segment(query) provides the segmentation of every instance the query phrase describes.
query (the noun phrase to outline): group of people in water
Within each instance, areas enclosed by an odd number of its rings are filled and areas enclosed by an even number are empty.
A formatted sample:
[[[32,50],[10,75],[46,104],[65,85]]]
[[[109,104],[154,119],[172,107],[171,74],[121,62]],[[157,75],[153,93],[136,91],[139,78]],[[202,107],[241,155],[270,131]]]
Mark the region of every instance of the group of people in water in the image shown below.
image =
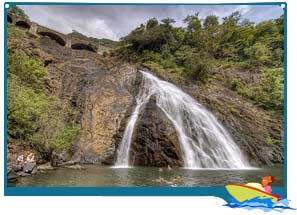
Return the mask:
[[[20,165],[22,167],[27,163],[35,163],[36,161],[35,162],[35,157],[34,153],[29,153],[26,155],[22,155],[24,154],[19,155],[16,160],[17,165]]]
[[[183,179],[181,175],[177,175],[179,176],[176,176],[169,180],[167,180],[164,178],[160,176],[159,177],[159,178],[154,180],[154,182],[157,182],[161,184],[162,185],[177,186],[178,183],[182,182]],[[169,164],[167,167],[167,171],[172,171],[172,168]],[[163,168],[159,168],[159,172],[163,172],[164,171]]]

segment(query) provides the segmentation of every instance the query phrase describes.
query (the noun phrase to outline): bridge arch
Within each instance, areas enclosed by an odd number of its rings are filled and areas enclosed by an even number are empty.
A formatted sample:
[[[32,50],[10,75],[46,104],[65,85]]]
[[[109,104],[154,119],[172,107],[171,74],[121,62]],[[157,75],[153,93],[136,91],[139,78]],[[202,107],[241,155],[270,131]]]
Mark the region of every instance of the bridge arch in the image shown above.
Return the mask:
[[[95,52],[97,51],[90,45],[81,43],[74,43],[76,44],[72,44],[71,47],[72,49],[81,50],[85,50]]]
[[[66,44],[65,40],[60,36],[59,35],[52,32],[42,31],[44,32],[39,32],[37,33],[43,36],[47,36],[53,40],[54,40],[62,46],[65,46]]]
[[[7,16],[7,22],[12,23],[13,21],[12,22],[12,17],[8,15]]]
[[[30,24],[25,21],[21,20],[20,20],[16,22],[15,26],[22,27],[20,28],[30,29]]]

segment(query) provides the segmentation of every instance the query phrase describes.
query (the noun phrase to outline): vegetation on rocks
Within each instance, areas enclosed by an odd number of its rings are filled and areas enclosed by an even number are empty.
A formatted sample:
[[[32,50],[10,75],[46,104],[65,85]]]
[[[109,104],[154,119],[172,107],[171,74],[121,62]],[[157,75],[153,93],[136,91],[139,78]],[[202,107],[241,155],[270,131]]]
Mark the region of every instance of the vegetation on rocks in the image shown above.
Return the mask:
[[[226,70],[240,70],[249,73],[259,74],[260,80],[252,83],[249,83],[239,78],[228,77],[223,80],[230,88],[239,94],[253,101],[260,107],[271,110],[283,111],[283,88],[284,84],[283,73],[284,27],[284,17],[282,16],[277,19],[264,21],[257,24],[243,18],[239,12],[235,12],[225,18],[220,22],[217,16],[211,15],[203,19],[197,14],[187,16],[184,20],[185,27],[174,27],[175,20],[168,18],[160,21],[155,18],[149,20],[135,29],[118,43],[116,48],[113,54],[123,59],[142,64],[147,67],[154,70],[172,72],[181,74],[193,80],[206,83],[216,78],[222,74],[213,74],[219,68]]]
[[[9,141],[17,140],[26,146],[35,149],[40,155],[44,159],[50,160],[53,153],[65,152],[70,153],[72,149],[73,142],[79,133],[80,127],[75,121],[76,112],[71,106],[67,100],[62,100],[56,96],[47,92],[45,88],[45,84],[48,71],[43,62],[31,53],[31,55],[16,47],[22,41],[25,32],[10,25],[8,29],[9,39],[14,42],[8,44],[8,129]]]

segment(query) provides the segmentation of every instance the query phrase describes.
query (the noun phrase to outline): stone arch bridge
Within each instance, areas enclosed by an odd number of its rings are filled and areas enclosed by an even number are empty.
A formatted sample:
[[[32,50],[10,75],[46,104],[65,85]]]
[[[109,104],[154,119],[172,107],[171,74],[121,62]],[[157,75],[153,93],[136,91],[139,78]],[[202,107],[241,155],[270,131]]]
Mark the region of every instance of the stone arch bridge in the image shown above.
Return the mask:
[[[62,46],[69,48],[81,50],[85,50],[93,52],[97,52],[98,54],[102,54],[104,49],[101,45],[97,46],[96,46],[89,41],[69,36],[59,32],[30,21],[16,16],[12,14],[8,13],[7,16],[7,22],[21,28],[26,29],[31,33],[33,34],[37,34],[43,36],[47,36]]]

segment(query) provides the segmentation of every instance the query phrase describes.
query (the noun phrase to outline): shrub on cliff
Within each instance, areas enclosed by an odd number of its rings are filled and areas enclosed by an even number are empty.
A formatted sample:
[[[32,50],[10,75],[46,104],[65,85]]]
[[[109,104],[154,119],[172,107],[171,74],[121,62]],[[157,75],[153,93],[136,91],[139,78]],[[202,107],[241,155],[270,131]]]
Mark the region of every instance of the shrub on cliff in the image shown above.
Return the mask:
[[[264,75],[262,79],[260,88],[260,92],[256,97],[258,104],[264,107],[265,108],[270,109],[283,110],[284,100],[284,69],[282,68],[276,68],[272,69],[268,68],[264,70]]]
[[[262,76],[259,83],[251,83],[249,84],[245,83],[239,79],[233,79],[230,83],[230,89],[236,91],[241,95],[246,97],[254,101],[259,106],[265,108],[263,109],[272,110],[283,111],[284,101],[284,68],[273,68],[275,69],[267,68],[262,69]]]
[[[256,42],[254,45],[245,49],[244,50],[245,53],[250,61],[251,64],[256,67],[261,66],[268,66],[272,64],[272,50],[264,44],[260,42]]]
[[[201,82],[204,83],[208,80],[209,76],[210,66],[207,58],[199,54],[194,54],[189,56],[188,56],[184,63],[185,71],[186,75],[193,79]]]
[[[37,121],[38,121],[40,117],[47,108],[48,105],[47,98],[44,94],[38,94],[31,88],[24,86],[16,76],[10,76],[8,79],[8,132],[11,136],[25,140],[28,140],[38,129]]]
[[[76,138],[79,132],[79,125],[74,122],[77,114],[68,101],[62,100],[55,96],[46,93],[44,87],[44,79],[47,73],[47,69],[43,66],[42,62],[39,61],[30,57],[21,51],[18,51],[9,55],[8,68],[8,133],[10,138],[21,140],[22,143],[33,148],[46,158],[50,159],[52,152],[71,152],[73,142]]]
[[[12,74],[16,75],[21,82],[25,85],[32,88],[35,91],[41,91],[43,90],[44,78],[47,72],[46,68],[43,65],[43,63],[30,57],[27,55],[22,51],[18,51],[13,54],[13,55],[8,57],[8,69],[9,73],[8,75]]]

